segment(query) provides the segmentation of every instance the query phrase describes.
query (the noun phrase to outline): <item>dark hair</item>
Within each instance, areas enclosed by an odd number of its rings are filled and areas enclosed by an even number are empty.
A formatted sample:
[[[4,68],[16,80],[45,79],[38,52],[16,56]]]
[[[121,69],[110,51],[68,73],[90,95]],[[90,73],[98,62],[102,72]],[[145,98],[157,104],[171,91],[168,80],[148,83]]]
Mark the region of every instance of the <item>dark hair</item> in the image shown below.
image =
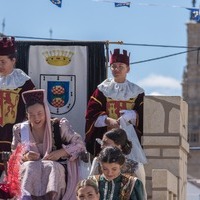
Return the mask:
[[[113,141],[116,145],[120,145],[123,153],[126,155],[130,154],[132,147],[132,143],[129,139],[128,141],[127,135],[125,131],[126,130],[124,130],[120,128],[115,128],[113,129],[112,129],[104,134],[106,137]]]
[[[35,105],[35,104],[39,104],[43,106],[45,109],[44,103],[41,102],[31,101],[27,104],[25,104],[25,107],[26,111],[27,111],[29,107]]]
[[[88,186],[92,187],[95,191],[97,195],[99,192],[98,187],[96,183],[96,182],[91,179],[84,179],[80,181],[79,181],[76,187],[76,195],[78,195],[78,190],[83,187]]]
[[[9,59],[13,60],[14,58],[17,59],[17,53],[15,53],[7,55]]]
[[[116,163],[120,165],[123,165],[125,161],[125,157],[120,149],[116,147],[114,147],[108,146],[110,147],[106,147],[102,150],[101,151],[98,157],[100,163]]]

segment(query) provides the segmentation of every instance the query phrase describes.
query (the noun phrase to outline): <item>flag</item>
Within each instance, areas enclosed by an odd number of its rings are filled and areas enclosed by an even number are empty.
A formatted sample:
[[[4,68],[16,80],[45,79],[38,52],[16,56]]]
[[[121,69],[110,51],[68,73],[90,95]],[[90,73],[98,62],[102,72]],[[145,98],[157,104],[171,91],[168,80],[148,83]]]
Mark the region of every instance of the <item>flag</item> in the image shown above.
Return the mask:
[[[62,4],[62,0],[50,0],[51,2],[59,7],[61,7]]]
[[[115,7],[122,7],[127,6],[125,7],[130,7],[130,2],[120,3],[115,2]]]
[[[88,51],[87,46],[81,46],[39,45],[30,45],[29,50],[28,75],[29,74],[37,89],[38,88],[46,89],[47,95],[47,99],[51,114],[52,117],[60,118],[64,117],[70,120],[71,125],[75,128],[77,133],[83,133],[84,128],[85,124],[84,117],[85,113],[85,109],[87,106],[87,88],[88,66]]]
[[[191,11],[191,19],[197,21],[195,22],[199,22],[200,20],[200,16],[199,9],[197,8],[186,8]]]

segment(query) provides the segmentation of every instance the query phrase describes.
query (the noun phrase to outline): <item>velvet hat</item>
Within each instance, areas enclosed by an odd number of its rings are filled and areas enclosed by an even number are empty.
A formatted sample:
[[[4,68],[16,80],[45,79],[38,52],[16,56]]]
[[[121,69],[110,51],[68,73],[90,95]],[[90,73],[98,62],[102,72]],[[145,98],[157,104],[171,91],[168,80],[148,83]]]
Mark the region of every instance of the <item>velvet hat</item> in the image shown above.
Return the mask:
[[[129,66],[129,62],[130,52],[129,55],[127,55],[127,51],[125,50],[124,49],[122,54],[120,54],[120,49],[114,49],[113,55],[111,52],[110,61],[110,65],[114,64],[112,63],[120,62],[125,64]]]
[[[13,37],[8,38],[10,37],[3,37],[1,38],[0,39],[0,55],[8,55],[13,54],[17,51],[16,50],[15,38]]]
[[[23,92],[22,94],[22,98],[24,102],[24,103],[27,107],[33,105],[37,103],[39,103],[43,104],[45,101],[45,90],[41,89],[34,89],[36,90],[31,90]]]

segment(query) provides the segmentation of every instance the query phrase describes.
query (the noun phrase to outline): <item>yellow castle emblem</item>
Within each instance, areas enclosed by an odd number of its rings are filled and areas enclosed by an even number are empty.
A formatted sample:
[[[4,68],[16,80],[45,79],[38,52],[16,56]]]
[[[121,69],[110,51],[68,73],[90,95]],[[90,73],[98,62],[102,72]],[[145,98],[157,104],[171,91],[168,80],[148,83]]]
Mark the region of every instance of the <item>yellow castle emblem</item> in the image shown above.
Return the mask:
[[[44,56],[46,61],[49,65],[58,66],[63,66],[68,65],[71,61],[72,57],[74,53],[74,52],[63,50],[49,50],[51,51],[46,51],[42,53]]]

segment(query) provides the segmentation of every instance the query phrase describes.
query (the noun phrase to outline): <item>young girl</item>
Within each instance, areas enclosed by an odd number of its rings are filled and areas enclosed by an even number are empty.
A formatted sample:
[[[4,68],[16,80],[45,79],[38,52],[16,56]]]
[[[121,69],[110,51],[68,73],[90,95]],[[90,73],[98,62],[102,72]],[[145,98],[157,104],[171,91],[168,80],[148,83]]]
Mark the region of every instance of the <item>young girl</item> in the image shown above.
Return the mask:
[[[98,158],[101,166],[102,173],[101,175],[97,175],[91,176],[91,179],[95,180],[98,184],[100,195],[100,200],[143,200],[145,199],[143,185],[141,181],[135,177],[130,175],[126,175],[121,173],[121,169],[125,161],[125,157],[119,148],[115,147],[105,147],[100,153]]]
[[[15,150],[19,144],[26,144],[26,152],[22,155],[23,162],[20,167],[21,173],[21,178],[22,200],[32,199],[65,200],[75,200],[76,196],[74,192],[77,184],[79,180],[78,161],[79,154],[85,151],[85,146],[80,135],[73,130],[69,122],[66,118],[59,119],[57,124],[56,121],[51,119],[50,113],[47,101],[45,90],[40,89],[36,90],[32,90],[22,93],[23,100],[26,106],[27,115],[28,121],[14,125],[13,130],[12,150]]]
[[[77,200],[99,200],[99,196],[100,197],[97,184],[92,180],[90,179],[85,179],[83,180],[82,180],[77,184],[76,191]]]
[[[124,155],[128,155],[131,151],[132,146],[132,142],[128,140],[126,132],[123,129],[119,128],[115,128],[105,133],[102,140],[98,141],[101,143],[101,147],[102,149],[108,146],[118,147],[122,152]],[[142,181],[142,182],[145,187],[145,173],[143,164],[130,159],[126,158],[125,162],[122,168],[122,173],[127,173],[135,176]],[[91,175],[99,174],[100,172],[99,163],[97,158],[96,156],[94,160],[93,160],[91,169],[90,174]]]

